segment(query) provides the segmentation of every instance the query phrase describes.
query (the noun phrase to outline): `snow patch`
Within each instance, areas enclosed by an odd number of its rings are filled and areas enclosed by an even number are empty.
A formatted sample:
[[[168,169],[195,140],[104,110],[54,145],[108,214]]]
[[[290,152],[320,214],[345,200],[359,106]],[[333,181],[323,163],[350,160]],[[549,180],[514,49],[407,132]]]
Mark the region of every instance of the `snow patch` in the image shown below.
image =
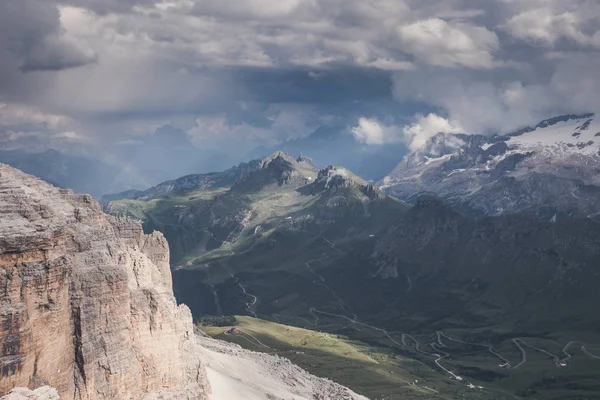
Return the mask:
[[[431,158],[426,156],[424,156],[426,160],[424,163],[424,165],[430,165],[431,163],[438,162],[449,161],[452,156],[452,154],[447,154],[440,157]]]
[[[543,149],[546,154],[553,156],[561,156],[576,153],[590,155],[597,154],[600,149],[600,138],[595,136],[596,132],[600,131],[600,120],[593,118],[581,118],[557,123],[553,125],[512,137],[506,142],[510,146],[514,146],[529,150]]]

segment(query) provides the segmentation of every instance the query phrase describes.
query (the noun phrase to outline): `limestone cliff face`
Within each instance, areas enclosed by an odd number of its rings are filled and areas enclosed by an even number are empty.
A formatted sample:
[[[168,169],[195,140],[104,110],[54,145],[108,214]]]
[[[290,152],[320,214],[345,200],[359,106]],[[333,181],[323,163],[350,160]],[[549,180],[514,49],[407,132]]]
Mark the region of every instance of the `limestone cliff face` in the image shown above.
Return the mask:
[[[144,235],[139,223],[108,217],[90,196],[59,189],[10,167],[0,163],[0,343],[2,350],[0,361],[0,395],[5,395],[12,387],[27,387],[31,389],[47,385],[56,388],[62,399],[206,399],[209,392],[205,369],[200,359],[189,309],[185,305],[177,306],[173,296],[167,242],[161,234]]]

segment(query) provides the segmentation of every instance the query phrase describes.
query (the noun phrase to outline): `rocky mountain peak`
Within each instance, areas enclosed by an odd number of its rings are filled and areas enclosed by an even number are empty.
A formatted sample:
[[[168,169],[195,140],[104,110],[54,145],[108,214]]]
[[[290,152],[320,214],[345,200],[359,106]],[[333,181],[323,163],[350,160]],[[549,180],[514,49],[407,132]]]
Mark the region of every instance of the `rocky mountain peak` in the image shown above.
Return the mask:
[[[526,133],[532,132],[538,129],[544,129],[549,127],[554,126],[560,123],[567,123],[572,120],[592,120],[596,117],[594,113],[586,113],[584,114],[576,114],[564,115],[551,118],[542,121],[533,127],[529,126],[520,129],[514,132],[504,135],[507,137],[518,136],[522,135]],[[589,123],[586,124],[589,126]]]
[[[261,168],[267,167],[273,164],[276,165],[284,165],[288,164],[292,167],[296,162],[296,160],[288,154],[281,151],[277,151],[272,154],[258,161]]]
[[[281,186],[289,184],[301,186],[308,183],[314,179],[317,174],[317,170],[312,164],[298,161],[289,155],[281,151],[277,151],[269,156],[258,160],[254,160],[248,163],[243,163],[238,167],[241,171],[238,178],[232,188],[235,190],[248,191],[256,191],[261,190],[266,186],[273,184]]]
[[[315,183],[321,185],[323,189],[345,188],[363,186],[369,185],[369,184],[346,169],[341,167],[331,166],[332,165],[320,170]]]
[[[383,198],[385,195],[380,189],[357,176],[345,168],[333,166],[331,165],[319,171],[317,178],[313,184],[313,192],[322,192],[326,191],[331,192],[338,192],[347,189],[356,189],[357,194],[360,193],[368,198],[372,200]]]
[[[312,166],[314,166],[313,160],[307,156],[301,155],[295,160],[299,163],[304,163],[309,164]]]
[[[431,138],[424,146],[408,156],[385,178],[379,183],[386,192],[406,201],[414,201],[423,194],[433,194],[470,213],[493,215],[524,211],[548,219],[555,214],[590,218],[600,215],[600,183],[598,166],[600,162],[600,123],[593,114],[559,116],[543,121],[533,127],[527,127],[511,134],[491,136],[456,134],[439,134]]]

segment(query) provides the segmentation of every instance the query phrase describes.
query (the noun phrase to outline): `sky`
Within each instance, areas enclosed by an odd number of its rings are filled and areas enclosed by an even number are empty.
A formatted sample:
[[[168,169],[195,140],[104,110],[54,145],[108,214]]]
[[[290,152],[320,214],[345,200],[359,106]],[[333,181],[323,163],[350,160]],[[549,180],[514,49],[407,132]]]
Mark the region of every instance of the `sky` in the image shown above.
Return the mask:
[[[4,141],[33,137],[45,143],[68,143],[89,149],[124,142],[131,143],[167,124],[185,131],[196,146],[241,155],[255,146],[271,146],[286,140],[306,136],[322,125],[337,125],[367,147],[402,142],[414,150],[436,132],[504,133],[558,114],[592,112],[600,109],[600,2],[595,0],[106,0],[0,0],[0,135]]]

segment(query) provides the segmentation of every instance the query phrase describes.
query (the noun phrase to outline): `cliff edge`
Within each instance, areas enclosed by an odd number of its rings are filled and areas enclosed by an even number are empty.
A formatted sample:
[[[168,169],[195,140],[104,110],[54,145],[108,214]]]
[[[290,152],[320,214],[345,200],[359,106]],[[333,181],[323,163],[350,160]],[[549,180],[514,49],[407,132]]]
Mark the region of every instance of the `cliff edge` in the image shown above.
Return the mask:
[[[167,242],[160,232],[145,236],[138,222],[113,218],[104,214],[99,204],[88,195],[78,195],[69,190],[59,189],[9,166],[0,164],[0,344],[2,348],[0,380],[0,397],[16,387],[40,388],[44,386],[54,387],[62,399],[206,399],[210,390],[197,339],[194,334],[191,313],[185,305],[177,306],[173,295]]]
[[[69,190],[60,189],[6,165],[0,164],[0,347],[0,400],[134,400],[246,400],[281,399],[308,400],[367,400],[350,390],[326,379],[315,377],[283,358],[244,350],[235,345],[199,336],[195,333],[190,310],[184,305],[177,306],[173,295],[168,244],[160,232],[145,236],[139,223],[105,215],[99,204],[88,195],[78,195]]]

